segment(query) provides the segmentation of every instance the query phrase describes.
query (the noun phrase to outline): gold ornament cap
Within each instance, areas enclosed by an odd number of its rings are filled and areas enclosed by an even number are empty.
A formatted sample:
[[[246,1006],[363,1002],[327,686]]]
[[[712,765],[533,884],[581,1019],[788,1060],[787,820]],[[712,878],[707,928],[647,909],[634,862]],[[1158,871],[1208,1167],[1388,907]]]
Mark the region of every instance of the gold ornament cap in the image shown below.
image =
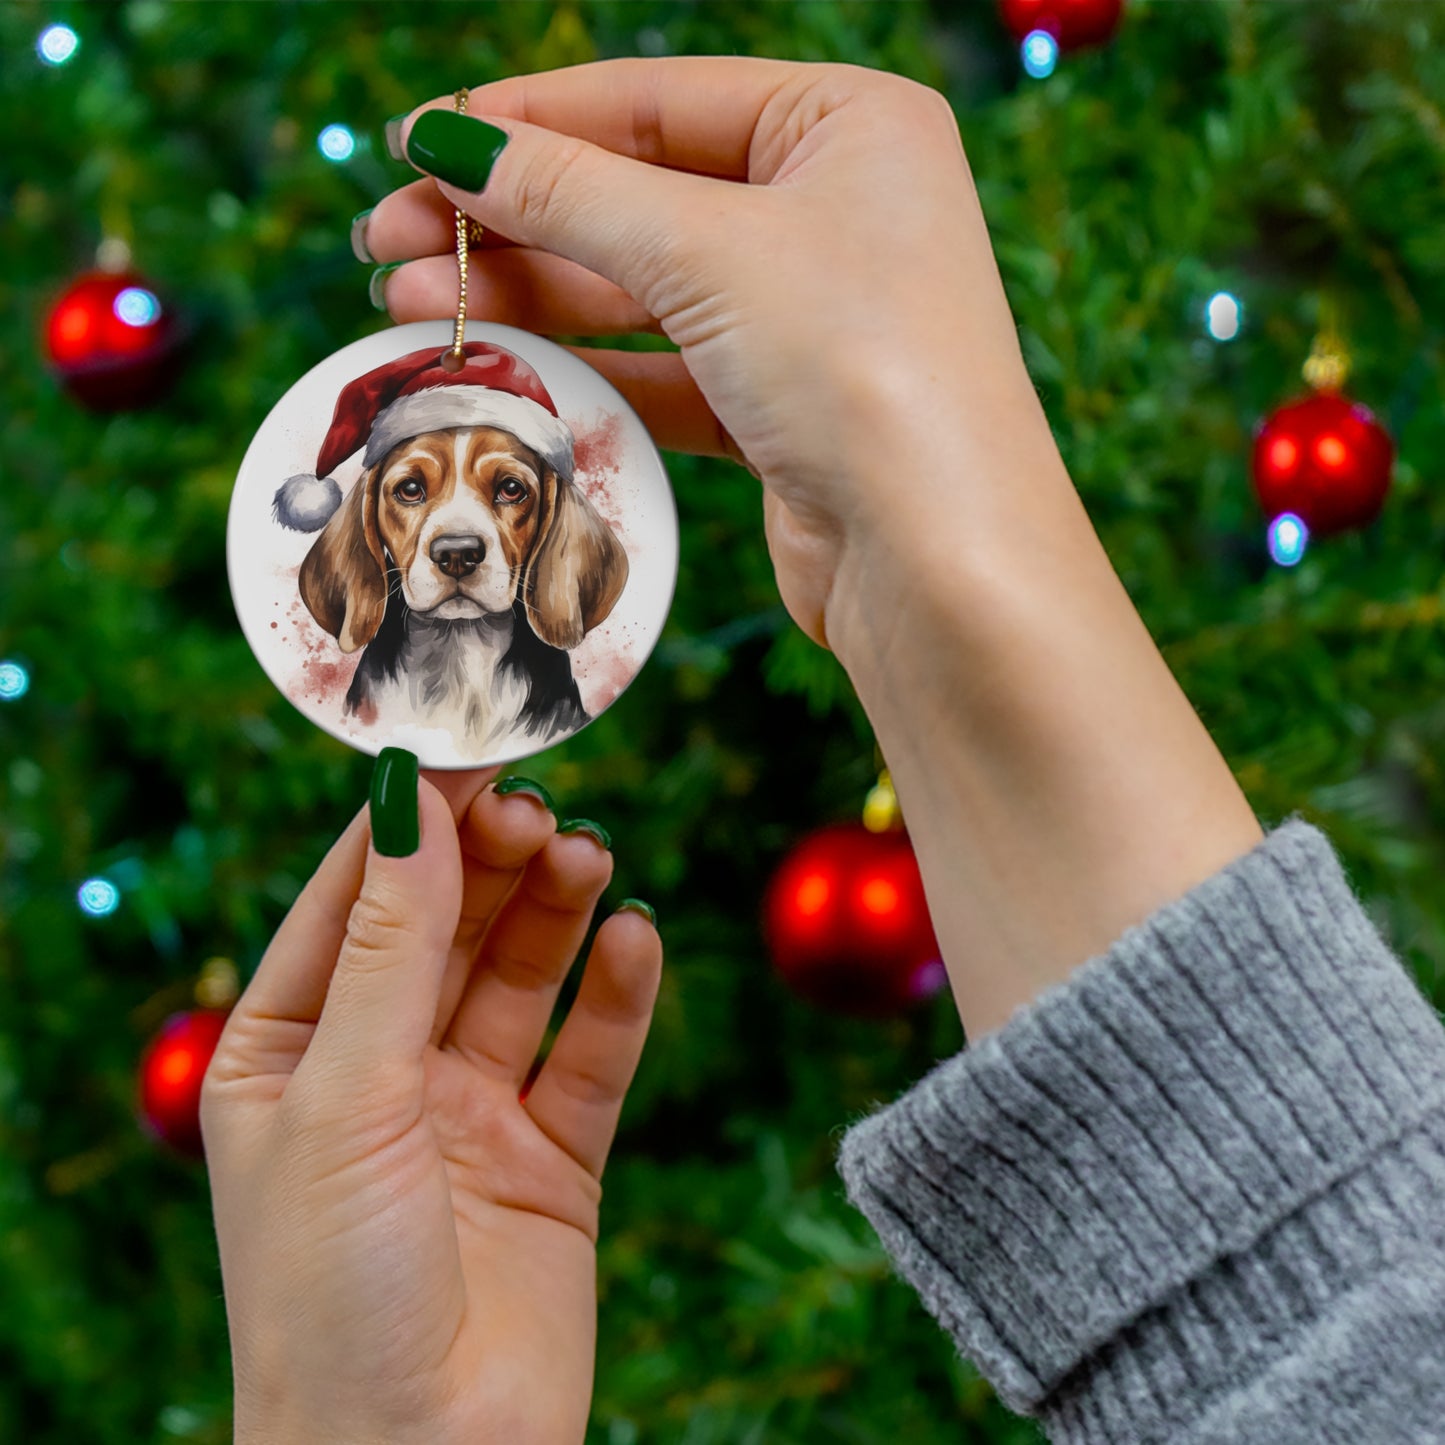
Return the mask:
[[[1342,390],[1349,374],[1350,366],[1349,358],[1343,342],[1338,336],[1322,333],[1315,341],[1310,355],[1302,369],[1304,379],[1311,388],[1318,391],[1335,392]]]
[[[238,970],[234,961],[225,957],[217,956],[209,959],[203,964],[194,992],[196,1002],[200,1007],[210,1009],[229,1009],[236,1003],[240,993]]]
[[[1335,392],[1342,390],[1350,372],[1350,356],[1341,330],[1338,301],[1327,295],[1321,298],[1320,306],[1319,327],[1312,346],[1311,352],[1302,369],[1303,378],[1311,388],[1318,391]]]
[[[864,825],[870,832],[881,833],[902,828],[901,811],[889,771],[885,768],[880,773],[877,782],[869,792],[864,804],[862,818]]]

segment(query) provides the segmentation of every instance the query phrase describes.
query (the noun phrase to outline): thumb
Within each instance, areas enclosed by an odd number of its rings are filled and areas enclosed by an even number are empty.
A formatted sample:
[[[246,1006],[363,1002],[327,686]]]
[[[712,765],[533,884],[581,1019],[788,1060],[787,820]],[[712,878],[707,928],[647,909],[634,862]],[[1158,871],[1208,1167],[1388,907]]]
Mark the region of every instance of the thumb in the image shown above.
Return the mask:
[[[409,1069],[418,1067],[434,1026],[448,954],[455,937],[462,901],[462,860],[455,822],[448,799],[430,783],[418,779],[418,758],[403,749],[387,748],[378,757],[372,783],[369,840],[362,889],[350,912],[345,935],[314,1034],[298,1072],[315,1070],[332,1087],[339,1079],[356,1088],[406,1076]]]
[[[481,117],[428,107],[402,128],[402,150],[408,162],[434,177],[452,205],[516,242],[572,260],[623,288],[654,315],[673,314],[689,301],[688,275],[713,239],[698,218],[715,216],[724,202],[729,208],[729,231],[739,224],[733,208],[748,202],[748,187],[652,165],[512,117]]]

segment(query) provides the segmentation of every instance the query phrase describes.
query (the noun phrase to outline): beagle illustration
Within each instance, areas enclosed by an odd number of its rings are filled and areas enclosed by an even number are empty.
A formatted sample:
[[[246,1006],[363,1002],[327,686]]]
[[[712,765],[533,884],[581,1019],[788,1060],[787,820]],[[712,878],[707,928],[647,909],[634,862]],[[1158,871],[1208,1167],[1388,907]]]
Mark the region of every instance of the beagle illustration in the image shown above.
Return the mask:
[[[346,711],[364,720],[447,728],[476,747],[512,736],[545,743],[588,722],[567,653],[610,614],[626,584],[629,562],[620,542],[573,482],[573,438],[532,366],[495,344],[472,342],[460,371],[446,372],[436,349],[416,352],[374,370],[343,388],[313,476],[292,477],[276,494],[272,512],[284,526],[320,533],[302,563],[297,584],[305,607],[345,653],[362,652],[346,696]],[[364,444],[363,473],[343,499],[329,472]]]

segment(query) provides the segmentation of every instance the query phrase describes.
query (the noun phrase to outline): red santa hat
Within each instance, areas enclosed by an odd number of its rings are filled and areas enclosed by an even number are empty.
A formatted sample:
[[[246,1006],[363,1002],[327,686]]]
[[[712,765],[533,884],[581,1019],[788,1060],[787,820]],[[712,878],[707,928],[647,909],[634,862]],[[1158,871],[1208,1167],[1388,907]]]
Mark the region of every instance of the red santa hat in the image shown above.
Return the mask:
[[[350,382],[340,393],[332,420],[320,447],[315,474],[301,474],[288,479],[275,494],[272,513],[283,526],[309,532],[323,527],[341,501],[340,487],[329,473],[364,445],[363,466],[373,467],[401,442],[430,431],[467,426],[492,426],[510,432],[539,455],[565,481],[573,472],[573,437],[534,368],[515,353],[490,343],[473,342],[464,344],[465,363],[455,373],[441,365],[443,354],[432,347],[399,357]]]

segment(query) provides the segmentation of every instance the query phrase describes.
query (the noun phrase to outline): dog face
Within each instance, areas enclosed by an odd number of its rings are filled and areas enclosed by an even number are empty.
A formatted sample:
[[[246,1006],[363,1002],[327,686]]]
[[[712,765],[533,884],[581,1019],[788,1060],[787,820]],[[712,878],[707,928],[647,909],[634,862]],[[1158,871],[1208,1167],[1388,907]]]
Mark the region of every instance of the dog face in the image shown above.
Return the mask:
[[[299,579],[301,597],[320,625],[337,638],[344,653],[367,645],[385,614],[389,568],[397,570],[402,598],[413,612],[445,622],[508,612],[520,595],[533,631],[552,646],[571,649],[611,612],[629,572],[624,549],[584,496],[509,432],[490,427],[462,427],[431,432],[401,443],[359,479],[303,561]]]
[[[429,433],[396,447],[382,462],[376,483],[377,529],[384,549],[399,570],[403,596],[411,610],[448,621],[509,610],[539,529],[544,468],[520,444],[489,428],[461,428],[445,433]]]

